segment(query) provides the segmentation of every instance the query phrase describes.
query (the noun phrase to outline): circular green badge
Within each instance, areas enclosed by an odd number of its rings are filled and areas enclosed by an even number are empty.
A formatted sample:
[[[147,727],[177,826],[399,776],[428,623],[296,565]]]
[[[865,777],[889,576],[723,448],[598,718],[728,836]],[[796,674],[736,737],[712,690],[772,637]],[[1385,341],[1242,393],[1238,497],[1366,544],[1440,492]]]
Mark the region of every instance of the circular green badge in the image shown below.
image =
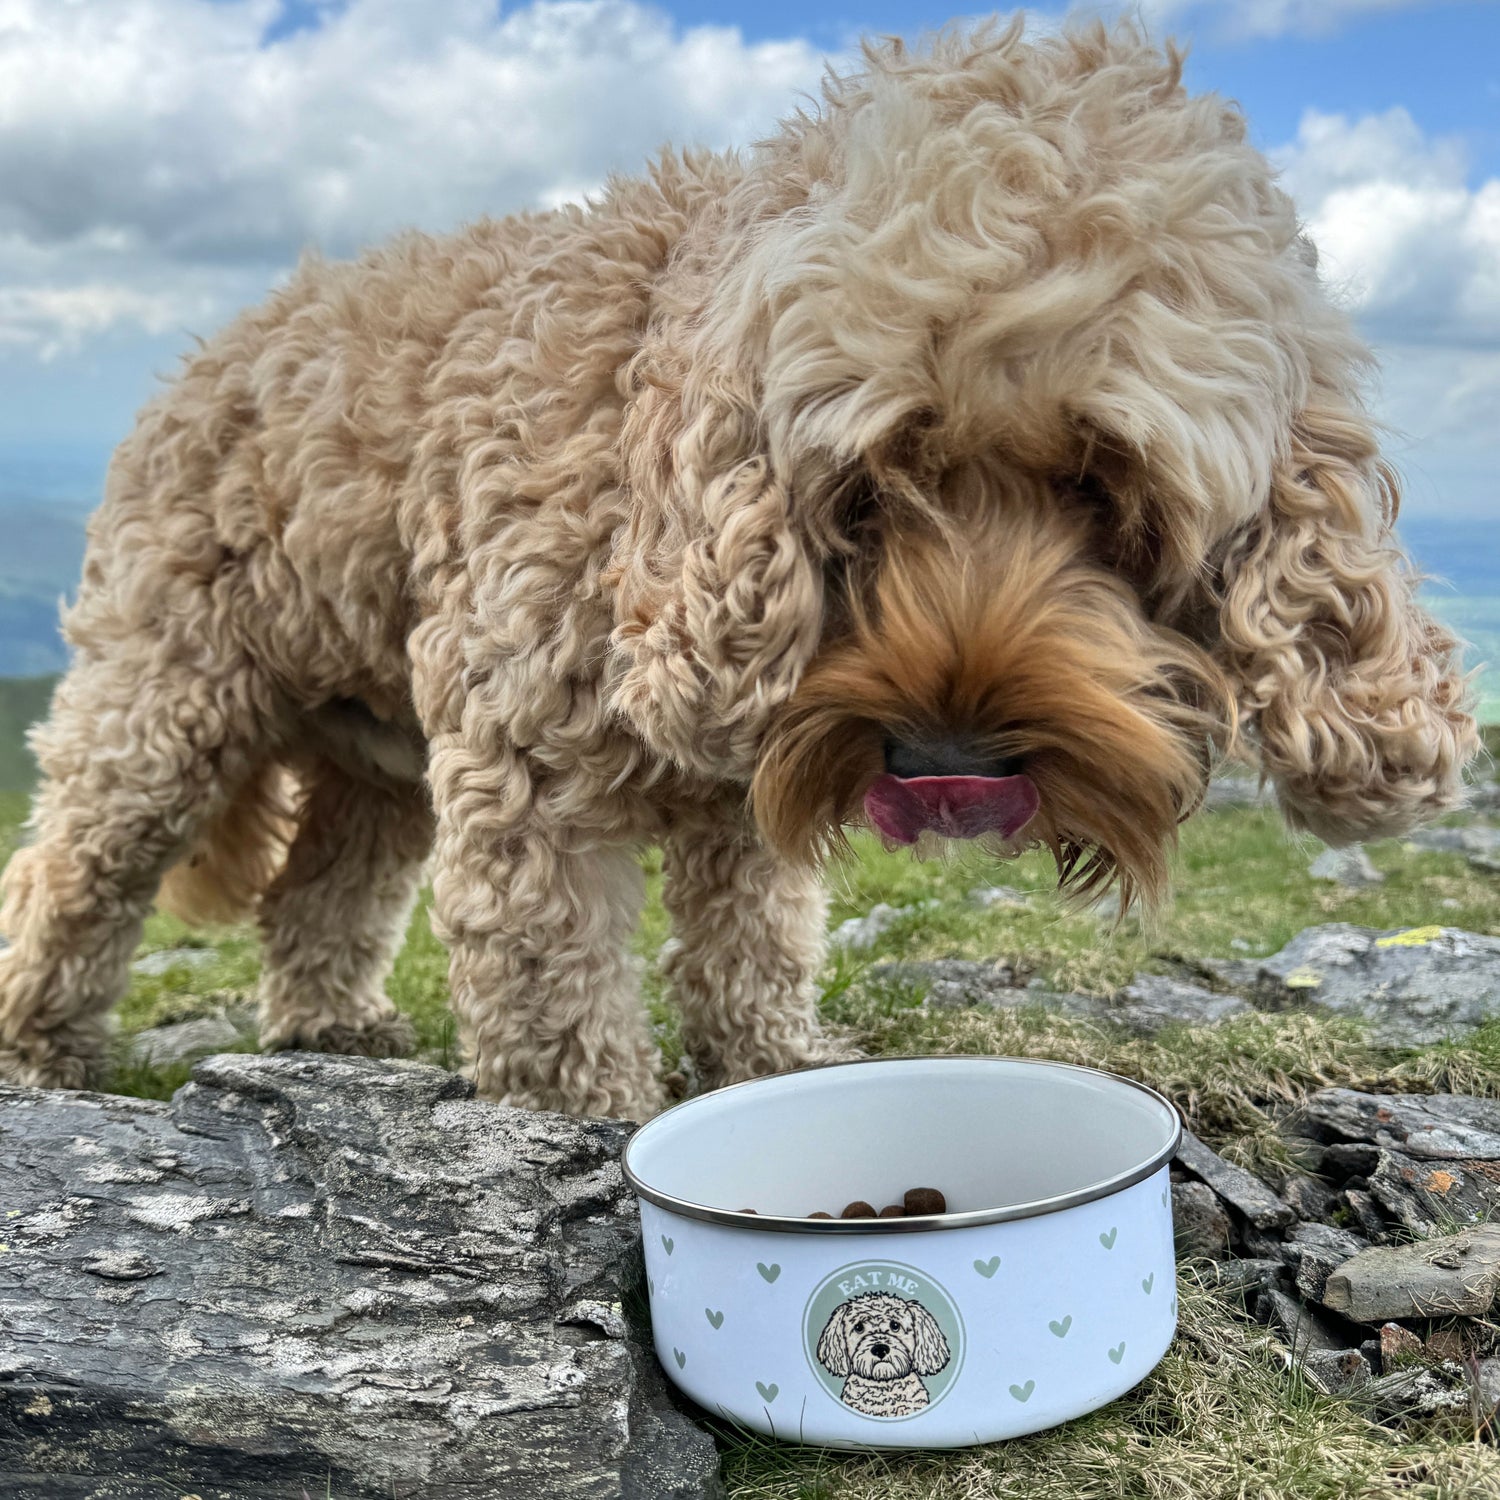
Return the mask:
[[[964,1329],[958,1309],[946,1290],[925,1272],[905,1264],[882,1261],[856,1261],[836,1271],[819,1284],[808,1300],[803,1319],[804,1345],[811,1369],[832,1398],[859,1414],[881,1420],[901,1420],[919,1415],[941,1400],[958,1376],[964,1354]]]

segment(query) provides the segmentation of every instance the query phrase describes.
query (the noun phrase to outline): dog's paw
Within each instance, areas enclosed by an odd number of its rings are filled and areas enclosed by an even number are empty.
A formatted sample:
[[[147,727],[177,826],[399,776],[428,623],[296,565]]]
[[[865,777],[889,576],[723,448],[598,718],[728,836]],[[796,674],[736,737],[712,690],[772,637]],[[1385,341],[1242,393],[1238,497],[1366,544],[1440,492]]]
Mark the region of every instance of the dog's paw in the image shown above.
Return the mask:
[[[96,1033],[83,1034],[68,1031],[21,1038],[0,1048],[0,1083],[23,1087],[50,1089],[84,1089],[101,1082],[108,1069],[101,1041]]]
[[[410,1021],[398,1012],[389,1011],[357,1024],[329,1021],[305,1020],[288,1025],[271,1025],[263,1029],[261,1039],[262,1051],[304,1050],[332,1054],[382,1058],[408,1057],[416,1051],[416,1033]]]

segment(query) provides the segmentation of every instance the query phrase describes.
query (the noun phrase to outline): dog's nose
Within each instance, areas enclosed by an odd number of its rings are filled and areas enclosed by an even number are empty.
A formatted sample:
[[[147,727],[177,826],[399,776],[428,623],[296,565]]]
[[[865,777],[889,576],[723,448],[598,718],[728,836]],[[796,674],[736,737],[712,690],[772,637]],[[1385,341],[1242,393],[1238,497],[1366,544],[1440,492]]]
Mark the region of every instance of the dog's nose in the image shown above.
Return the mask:
[[[890,1346],[882,1342],[878,1342],[870,1345],[870,1353],[878,1360],[883,1359],[888,1355]]]
[[[884,746],[885,770],[901,780],[922,777],[961,776],[1000,778],[1018,774],[1022,768],[1021,757],[997,757],[986,753],[964,738],[952,736],[940,736],[909,742],[888,737]]]

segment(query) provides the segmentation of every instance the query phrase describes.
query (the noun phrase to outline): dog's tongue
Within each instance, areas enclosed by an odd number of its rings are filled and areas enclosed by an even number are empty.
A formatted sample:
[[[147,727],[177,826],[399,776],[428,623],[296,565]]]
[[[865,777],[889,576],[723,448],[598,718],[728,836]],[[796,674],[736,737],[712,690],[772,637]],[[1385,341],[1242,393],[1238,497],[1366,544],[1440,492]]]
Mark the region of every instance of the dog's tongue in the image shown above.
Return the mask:
[[[1033,781],[1023,774],[1004,777],[944,776],[904,778],[885,773],[869,788],[863,803],[871,825],[885,838],[902,845],[913,844],[921,833],[930,831],[949,838],[972,838],[991,831],[1009,839],[1021,831],[1037,812],[1041,800]]]

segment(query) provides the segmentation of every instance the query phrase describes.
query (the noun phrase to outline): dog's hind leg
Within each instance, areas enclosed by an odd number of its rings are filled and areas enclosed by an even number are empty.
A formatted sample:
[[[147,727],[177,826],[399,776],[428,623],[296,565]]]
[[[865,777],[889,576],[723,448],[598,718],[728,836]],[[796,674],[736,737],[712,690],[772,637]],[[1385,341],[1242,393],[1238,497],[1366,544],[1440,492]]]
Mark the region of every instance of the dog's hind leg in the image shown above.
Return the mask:
[[[14,855],[4,873],[0,926],[11,944],[0,953],[0,1078],[33,1086],[80,1087],[102,1073],[107,1012],[128,986],[129,962],[164,870],[183,853],[204,821],[222,810],[258,768],[271,696],[261,678],[240,661],[211,673],[161,642],[144,641],[138,649],[81,656],[56,689],[49,718],[32,738],[43,778],[34,802],[30,843]]]
[[[425,785],[374,784],[321,760],[305,776],[299,825],[284,867],[261,901],[260,920],[264,942],[260,997],[262,1046],[268,1050],[294,1048],[381,1057],[409,1054],[416,1040],[410,1023],[397,1012],[382,988],[389,966],[404,937],[432,837],[432,817]]]
[[[702,812],[678,816],[665,841],[665,898],[675,934],[663,965],[681,1015],[684,1044],[705,1085],[716,1086],[848,1055],[818,1028],[815,980],[824,955],[826,899],[817,873],[792,867],[764,846],[741,803],[729,802]]]

